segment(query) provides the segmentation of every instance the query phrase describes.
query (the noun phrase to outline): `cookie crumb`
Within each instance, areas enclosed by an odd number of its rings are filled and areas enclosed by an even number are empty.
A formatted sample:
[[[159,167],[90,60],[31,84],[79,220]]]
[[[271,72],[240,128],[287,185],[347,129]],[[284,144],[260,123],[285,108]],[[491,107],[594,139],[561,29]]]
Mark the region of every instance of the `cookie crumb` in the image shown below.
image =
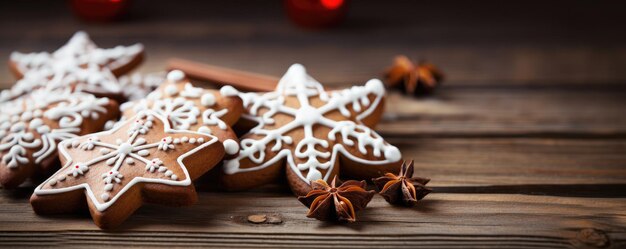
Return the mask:
[[[265,215],[258,214],[254,215],[249,215],[247,218],[248,222],[256,224],[260,224],[266,222],[267,218],[267,216]]]

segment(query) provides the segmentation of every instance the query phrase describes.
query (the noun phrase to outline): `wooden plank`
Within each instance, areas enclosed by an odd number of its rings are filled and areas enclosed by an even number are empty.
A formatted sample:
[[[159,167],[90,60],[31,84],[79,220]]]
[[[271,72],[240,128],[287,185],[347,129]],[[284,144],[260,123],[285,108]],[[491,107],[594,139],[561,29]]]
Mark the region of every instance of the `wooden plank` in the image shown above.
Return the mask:
[[[431,178],[430,186],[449,187],[446,191],[462,192],[543,194],[598,197],[599,196],[626,196],[626,139],[591,139],[509,138],[505,139],[497,138],[420,138],[403,140],[399,139],[390,140],[403,152],[404,159],[415,159],[416,174]],[[488,188],[462,188],[469,186],[482,186]]]
[[[32,51],[53,50],[66,41],[73,32],[80,29],[88,31],[97,43],[105,47],[138,42],[144,43],[148,50],[148,59],[142,71],[162,70],[168,58],[175,56],[233,68],[280,76],[292,62],[305,63],[319,80],[328,83],[359,83],[373,77],[378,77],[394,56],[403,53],[413,57],[427,58],[441,66],[447,74],[449,85],[499,85],[504,84],[527,85],[562,83],[585,85],[613,83],[620,84],[626,81],[626,71],[622,70],[626,62],[626,34],[615,32],[626,19],[617,9],[615,3],[605,2],[594,5],[570,2],[535,3],[543,7],[535,8],[533,4],[510,3],[505,5],[490,0],[479,4],[455,3],[451,9],[448,3],[431,2],[427,3],[403,1],[380,5],[375,1],[360,1],[354,4],[351,15],[345,27],[324,32],[312,32],[295,28],[284,16],[283,9],[279,2],[264,3],[231,1],[227,3],[194,3],[192,12],[189,7],[193,4],[179,2],[154,4],[149,1],[137,1],[135,5],[136,15],[130,20],[110,25],[88,25],[73,18],[65,2],[3,3],[0,14],[0,58],[7,58],[12,50]],[[0,82],[8,82],[12,80],[9,74],[0,74]],[[420,18],[415,18],[414,9],[420,9]],[[1,60],[0,68],[6,68],[5,60]],[[561,11],[564,4],[568,6],[568,12]],[[32,5],[46,6],[33,10]]]
[[[425,136],[480,137],[503,137],[507,136],[532,137],[624,137],[626,133],[626,117],[623,112],[626,108],[626,92],[623,88],[551,87],[442,87],[435,97],[416,99],[393,92],[388,95],[387,108],[384,119],[377,128],[383,136],[405,138]]]
[[[380,196],[376,196],[365,211],[359,213],[358,222],[353,224],[339,224],[319,222],[305,217],[306,208],[287,193],[211,193],[201,192],[198,205],[182,208],[173,208],[151,205],[142,208],[116,231],[99,231],[86,215],[66,215],[51,217],[39,217],[32,212],[27,202],[27,197],[12,197],[3,192],[0,198],[0,246],[39,246],[43,245],[76,246],[154,246],[167,247],[206,246],[211,245],[219,247],[320,247],[335,248],[348,246],[361,248],[420,247],[528,247],[532,246],[554,248],[584,247],[595,241],[596,245],[618,248],[626,246],[626,199],[578,198],[561,198],[541,196],[477,194],[451,194],[435,193],[428,196],[417,208],[411,209],[390,207]],[[247,222],[246,217],[252,214],[278,214],[284,222],[276,225],[267,224],[255,225]],[[590,240],[582,234],[592,228],[597,240]]]

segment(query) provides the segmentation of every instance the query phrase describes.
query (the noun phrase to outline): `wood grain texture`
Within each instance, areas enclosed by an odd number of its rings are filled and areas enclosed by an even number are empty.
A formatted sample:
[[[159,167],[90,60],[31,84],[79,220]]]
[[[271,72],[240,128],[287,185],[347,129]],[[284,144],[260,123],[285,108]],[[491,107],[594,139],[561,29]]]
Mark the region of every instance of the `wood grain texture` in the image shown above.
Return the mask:
[[[103,232],[96,228],[85,215],[67,215],[52,217],[37,217],[21,198],[10,197],[5,194],[1,197],[0,228],[0,246],[40,245],[46,243],[62,246],[70,245],[77,246],[147,246],[176,247],[197,246],[234,247],[318,247],[337,248],[346,246],[359,248],[436,247],[527,247],[532,246],[554,248],[582,247],[586,241],[581,241],[577,238],[583,229],[592,229],[606,237],[602,245],[617,249],[626,245],[626,199],[571,198],[539,196],[479,194],[455,194],[433,193],[415,209],[397,208],[391,207],[377,195],[367,209],[358,215],[359,222],[352,224],[321,223],[304,217],[306,210],[293,196],[277,193],[200,193],[199,204],[189,207],[176,209],[154,206],[144,206],[120,228],[114,231]],[[247,223],[246,217],[252,214],[279,214],[283,222],[277,225]]]
[[[405,96],[393,91],[388,95],[387,106],[384,118],[377,128],[385,136],[409,137],[422,136],[491,137],[544,137],[548,136],[557,137],[624,137],[626,133],[626,88],[619,87],[597,88],[563,86],[554,87],[443,87],[434,97],[417,99]]]
[[[608,194],[613,195],[617,192],[622,192],[621,196],[626,197],[626,150],[626,140],[622,139],[607,140],[603,139],[504,138],[475,138],[471,139],[461,138],[421,138],[423,139],[391,140],[403,153],[404,158],[415,160],[415,172],[420,176],[425,176],[433,179],[429,185],[441,187],[449,187],[490,186],[495,188],[486,191],[498,191],[497,186],[517,186],[517,193],[531,194],[534,192],[559,195],[568,192],[572,195],[587,196],[585,185],[605,185],[594,192],[601,197],[604,190]],[[559,189],[554,185],[570,185],[572,189]],[[541,185],[548,185],[542,190]],[[581,187],[576,191],[575,186]]]

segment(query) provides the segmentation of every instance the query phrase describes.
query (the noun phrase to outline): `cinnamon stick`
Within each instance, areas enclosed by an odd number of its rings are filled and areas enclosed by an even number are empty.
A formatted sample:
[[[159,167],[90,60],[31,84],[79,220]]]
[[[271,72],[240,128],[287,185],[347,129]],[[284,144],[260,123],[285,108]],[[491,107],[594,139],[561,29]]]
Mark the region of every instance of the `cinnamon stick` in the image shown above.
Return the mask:
[[[177,69],[183,71],[189,78],[206,81],[222,86],[223,85],[231,85],[238,89],[248,91],[273,91],[278,83],[279,78],[272,76],[249,72],[215,66],[177,58],[173,58],[168,61],[167,68],[169,70]]]

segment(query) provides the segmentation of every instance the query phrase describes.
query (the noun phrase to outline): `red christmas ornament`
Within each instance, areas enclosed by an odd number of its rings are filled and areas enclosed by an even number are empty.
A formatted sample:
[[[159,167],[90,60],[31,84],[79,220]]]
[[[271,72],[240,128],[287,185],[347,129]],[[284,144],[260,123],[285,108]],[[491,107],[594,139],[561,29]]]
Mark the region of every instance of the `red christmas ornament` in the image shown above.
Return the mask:
[[[289,18],[298,25],[306,28],[319,29],[332,27],[337,25],[343,21],[347,13],[349,0],[284,0],[284,4]]]
[[[71,0],[70,3],[73,9],[75,14],[80,18],[86,21],[101,22],[107,22],[116,20],[123,16],[127,12],[130,0]]]

